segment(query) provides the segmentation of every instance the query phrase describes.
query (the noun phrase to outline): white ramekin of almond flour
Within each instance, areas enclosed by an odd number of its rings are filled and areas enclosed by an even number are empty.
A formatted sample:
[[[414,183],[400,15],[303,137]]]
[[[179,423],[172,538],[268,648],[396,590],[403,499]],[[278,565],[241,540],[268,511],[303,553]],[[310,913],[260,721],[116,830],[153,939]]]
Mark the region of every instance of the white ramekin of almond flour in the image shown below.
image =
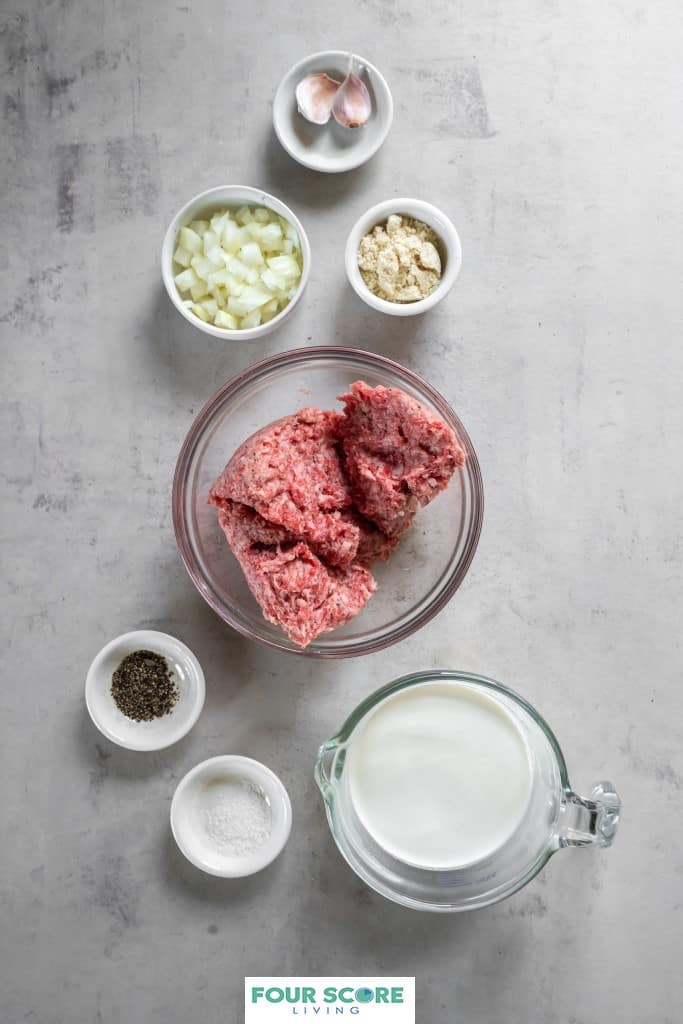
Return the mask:
[[[462,250],[459,235],[451,220],[438,208],[421,200],[406,198],[398,198],[379,203],[365,212],[354,225],[348,237],[345,250],[345,263],[348,279],[356,294],[372,308],[393,316],[406,317],[422,314],[437,305],[451,290],[459,274],[462,261]],[[410,302],[392,302],[375,294],[365,282],[358,265],[358,252],[361,239],[377,225],[385,223],[391,214],[402,215],[424,223],[433,230],[437,237],[442,266],[441,278],[435,289],[423,299]]]

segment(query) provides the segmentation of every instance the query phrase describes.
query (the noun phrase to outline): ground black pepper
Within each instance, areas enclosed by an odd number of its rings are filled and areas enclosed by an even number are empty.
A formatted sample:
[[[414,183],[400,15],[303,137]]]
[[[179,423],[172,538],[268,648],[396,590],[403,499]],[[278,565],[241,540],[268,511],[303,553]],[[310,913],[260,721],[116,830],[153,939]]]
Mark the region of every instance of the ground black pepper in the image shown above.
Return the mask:
[[[125,657],[113,674],[111,692],[116,705],[123,714],[136,721],[149,721],[169,714],[179,697],[179,692],[166,660],[163,656],[147,650],[138,650]]]

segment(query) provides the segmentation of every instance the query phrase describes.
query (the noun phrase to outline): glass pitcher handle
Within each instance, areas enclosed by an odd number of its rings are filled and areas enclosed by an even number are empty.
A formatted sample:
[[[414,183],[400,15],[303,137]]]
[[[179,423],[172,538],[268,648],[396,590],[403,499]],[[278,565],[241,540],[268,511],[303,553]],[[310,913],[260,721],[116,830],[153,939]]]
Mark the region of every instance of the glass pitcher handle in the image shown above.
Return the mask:
[[[315,780],[323,795],[326,795],[332,783],[331,774],[330,774],[336,751],[340,748],[337,740],[329,740],[319,748],[314,774]]]
[[[618,826],[621,808],[621,801],[612,784],[608,782],[600,782],[594,786],[588,798],[583,798],[571,790],[567,791],[563,800],[559,833],[559,843],[561,847],[580,846],[591,846],[606,847],[612,844]]]

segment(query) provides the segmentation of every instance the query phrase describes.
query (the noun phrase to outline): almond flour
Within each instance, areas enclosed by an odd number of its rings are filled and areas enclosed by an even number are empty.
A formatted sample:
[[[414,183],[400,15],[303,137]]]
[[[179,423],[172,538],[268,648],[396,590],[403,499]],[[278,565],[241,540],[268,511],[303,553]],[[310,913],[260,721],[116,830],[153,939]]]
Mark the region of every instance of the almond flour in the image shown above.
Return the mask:
[[[358,255],[358,266],[366,285],[376,296],[391,302],[406,303],[418,301],[427,297],[436,287],[441,277],[441,261],[438,249],[438,236],[429,226],[418,220],[393,213],[385,223],[377,225],[361,239]]]

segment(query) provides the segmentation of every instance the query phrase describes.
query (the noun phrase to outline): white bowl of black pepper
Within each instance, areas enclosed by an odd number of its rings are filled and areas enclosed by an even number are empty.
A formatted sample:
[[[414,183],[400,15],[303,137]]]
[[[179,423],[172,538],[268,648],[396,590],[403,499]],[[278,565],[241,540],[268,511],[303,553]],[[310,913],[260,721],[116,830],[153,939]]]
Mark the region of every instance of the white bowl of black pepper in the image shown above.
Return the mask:
[[[109,642],[96,656],[87,674],[85,689],[86,705],[92,721],[102,734],[115,744],[135,751],[155,751],[170,746],[186,735],[198,719],[205,701],[205,678],[197,658],[183,642],[167,634],[149,630],[140,630],[124,634]]]
[[[393,316],[406,317],[425,313],[445,298],[452,288],[459,274],[462,261],[462,250],[459,235],[451,220],[438,208],[419,199],[400,198],[379,203],[368,210],[359,218],[348,236],[345,252],[345,265],[349,282],[359,297],[374,309]]]

